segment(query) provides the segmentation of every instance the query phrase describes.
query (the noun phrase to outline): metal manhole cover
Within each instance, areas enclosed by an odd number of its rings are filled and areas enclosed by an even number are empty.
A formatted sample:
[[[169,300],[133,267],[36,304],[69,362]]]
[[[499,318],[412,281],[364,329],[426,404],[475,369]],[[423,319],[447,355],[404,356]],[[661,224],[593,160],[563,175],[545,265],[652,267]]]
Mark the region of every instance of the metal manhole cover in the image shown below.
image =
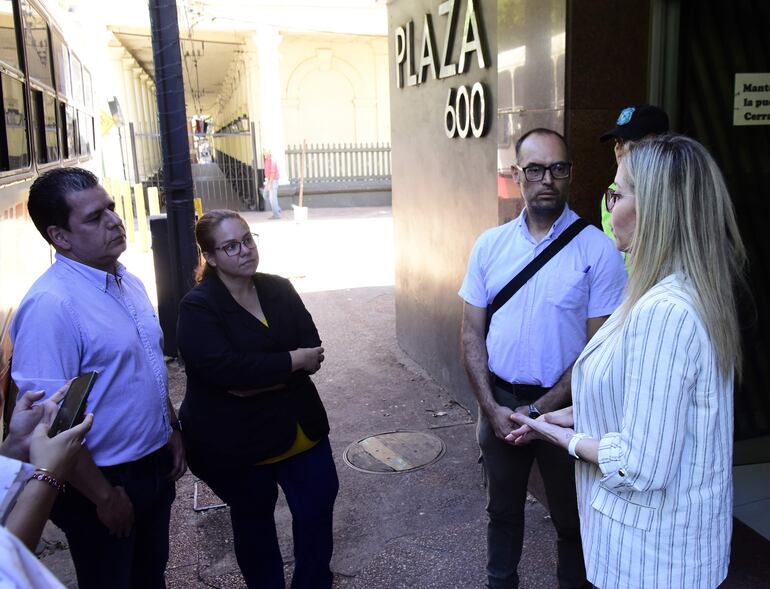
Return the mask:
[[[432,464],[442,457],[446,449],[444,442],[439,438],[431,434],[421,432],[403,431],[395,431],[368,436],[348,446],[343,454],[343,458],[346,464],[352,468],[362,472],[384,474],[395,474],[416,470]]]

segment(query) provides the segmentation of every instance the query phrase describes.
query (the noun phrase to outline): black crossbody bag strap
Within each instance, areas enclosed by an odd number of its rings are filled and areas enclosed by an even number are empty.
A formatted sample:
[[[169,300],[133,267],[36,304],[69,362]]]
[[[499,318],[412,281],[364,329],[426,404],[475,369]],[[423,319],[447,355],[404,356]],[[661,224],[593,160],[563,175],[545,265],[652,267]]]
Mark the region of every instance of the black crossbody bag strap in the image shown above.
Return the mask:
[[[486,324],[485,333],[488,333],[492,315],[498,310],[533,276],[552,258],[585,228],[590,224],[585,220],[579,217],[548,246],[528,264],[501,289],[487,308]]]

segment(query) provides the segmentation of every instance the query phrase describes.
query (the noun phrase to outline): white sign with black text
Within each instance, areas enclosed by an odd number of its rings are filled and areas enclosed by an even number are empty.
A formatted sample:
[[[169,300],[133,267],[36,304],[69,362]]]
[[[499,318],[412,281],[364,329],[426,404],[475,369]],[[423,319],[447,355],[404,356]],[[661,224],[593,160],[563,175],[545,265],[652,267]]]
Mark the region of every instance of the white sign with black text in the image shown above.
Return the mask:
[[[735,73],[735,82],[734,115],[733,122],[734,126],[757,125],[770,125],[770,73]]]

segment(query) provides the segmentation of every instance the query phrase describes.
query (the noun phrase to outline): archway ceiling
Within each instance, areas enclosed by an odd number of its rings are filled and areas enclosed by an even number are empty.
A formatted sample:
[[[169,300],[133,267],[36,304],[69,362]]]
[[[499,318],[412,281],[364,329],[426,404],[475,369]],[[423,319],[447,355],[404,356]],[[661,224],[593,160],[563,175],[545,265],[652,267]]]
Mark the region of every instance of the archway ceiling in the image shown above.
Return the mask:
[[[186,99],[188,114],[210,113],[217,97],[222,91],[228,69],[238,52],[246,51],[248,39],[262,28],[275,29],[283,33],[367,35],[387,36],[387,15],[385,1],[370,0],[177,0],[179,30],[184,70]],[[151,77],[155,78],[147,0],[128,0],[107,3],[83,0],[73,3],[72,9],[96,9],[102,11],[104,20],[117,39],[133,56]]]

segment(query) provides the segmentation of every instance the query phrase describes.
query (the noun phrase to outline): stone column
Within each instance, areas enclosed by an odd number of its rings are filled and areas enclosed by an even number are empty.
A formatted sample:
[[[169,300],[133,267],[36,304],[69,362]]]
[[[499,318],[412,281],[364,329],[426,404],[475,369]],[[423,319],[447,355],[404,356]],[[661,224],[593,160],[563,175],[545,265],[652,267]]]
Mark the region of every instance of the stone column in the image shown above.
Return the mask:
[[[144,157],[145,167],[142,174],[145,178],[150,176],[154,171],[152,160],[151,138],[146,136],[150,129],[150,113],[149,100],[146,83],[150,79],[145,71],[137,67],[135,71],[137,80],[137,96],[141,103],[141,108],[142,118],[139,131],[145,135],[141,140],[141,149]]]
[[[112,94],[107,97],[109,99],[116,98],[118,103],[122,117],[122,125],[115,130],[116,138],[110,154],[105,153],[105,160],[109,170],[108,175],[116,179],[124,180],[133,177],[129,163],[130,159],[126,140],[127,132],[126,124],[128,115],[126,94],[124,86],[124,77],[122,61],[125,51],[122,46],[111,46],[109,49],[111,82]],[[115,162],[120,162],[119,172],[113,164],[112,158],[115,158]]]
[[[259,77],[262,131],[262,148],[270,149],[279,168],[280,176],[280,183],[285,183],[288,171],[286,164],[282,106],[282,91],[279,62],[279,46],[283,36],[274,28],[261,26],[255,36],[255,42],[258,48]]]
[[[134,83],[133,69],[135,65],[135,61],[131,56],[122,58],[124,87],[126,102],[126,106],[124,110],[124,114],[126,118],[124,131],[126,135],[127,154],[131,153],[129,123],[134,122],[136,131],[136,124],[139,119]],[[129,155],[128,164],[129,176],[134,183],[140,181],[136,176],[134,170],[133,161]],[[143,164],[141,150],[136,148],[135,156],[137,160],[137,164],[140,171],[143,169]]]
[[[157,101],[156,88],[151,78],[147,78],[146,85],[148,96],[148,102],[150,118],[148,131],[154,134],[151,141],[152,153],[152,165],[154,170],[160,169],[162,165],[161,161],[160,144],[157,109]]]

